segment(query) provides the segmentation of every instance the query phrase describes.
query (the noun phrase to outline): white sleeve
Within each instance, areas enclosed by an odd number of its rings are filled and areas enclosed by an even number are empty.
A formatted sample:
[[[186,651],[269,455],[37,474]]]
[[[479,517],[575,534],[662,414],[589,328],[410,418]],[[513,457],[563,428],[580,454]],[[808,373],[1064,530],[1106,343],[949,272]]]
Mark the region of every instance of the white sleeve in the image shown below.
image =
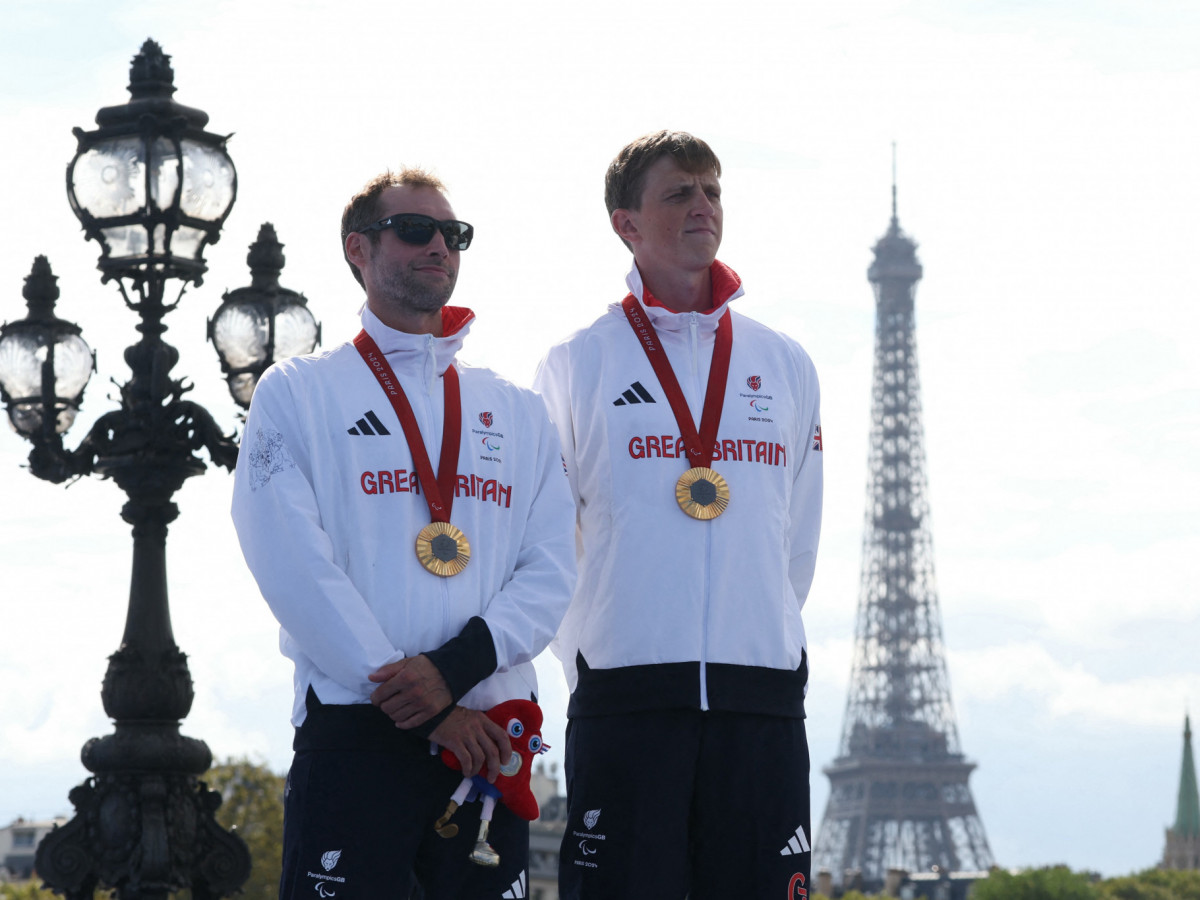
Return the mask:
[[[554,636],[569,604],[575,586],[574,507],[558,439],[539,398],[529,397],[531,432],[538,434],[537,457],[533,498],[523,532],[513,573],[508,581],[491,599],[483,616],[495,644],[498,671],[502,671],[532,659],[546,647]]]
[[[551,421],[556,429],[561,447],[563,465],[566,471],[571,492],[576,505],[580,504],[580,495],[574,430],[572,413],[569,356],[569,345],[561,344],[554,347],[538,366],[533,382],[534,390],[541,394]]]
[[[332,541],[324,528],[313,485],[310,457],[298,421],[289,379],[276,369],[269,370],[257,386],[243,436],[235,477],[232,515],[243,553],[261,592],[286,634],[326,676],[366,699],[375,687],[366,676],[386,664],[405,657],[386,636],[368,605],[334,557]]]
[[[821,447],[819,390],[815,368],[806,356],[800,371],[802,379],[802,394],[812,406],[802,411],[797,448],[801,454],[794,476],[790,504],[791,527],[789,537],[790,548],[789,577],[799,605],[803,607],[813,579],[821,525],[823,492],[823,451]]]

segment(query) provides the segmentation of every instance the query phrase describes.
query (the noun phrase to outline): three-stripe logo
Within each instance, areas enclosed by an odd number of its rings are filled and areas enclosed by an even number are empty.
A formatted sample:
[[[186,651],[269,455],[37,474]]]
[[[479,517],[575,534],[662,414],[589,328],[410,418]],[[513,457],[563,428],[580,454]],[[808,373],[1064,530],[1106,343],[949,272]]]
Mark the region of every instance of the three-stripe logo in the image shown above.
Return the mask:
[[[780,852],[781,856],[795,855],[810,852],[810,845],[803,826],[799,826],[790,838],[787,844]]]
[[[500,896],[506,900],[520,900],[527,897],[527,891],[526,872],[522,872],[518,878],[513,882],[508,891],[505,892]]]
[[[347,429],[347,433],[354,436],[386,436],[391,434],[372,409],[365,413],[364,417],[358,419],[353,427]]]
[[[639,382],[635,381],[631,386],[622,393],[620,397],[613,402],[613,406],[622,406],[634,404],[649,403],[656,403],[655,399],[645,387]]]

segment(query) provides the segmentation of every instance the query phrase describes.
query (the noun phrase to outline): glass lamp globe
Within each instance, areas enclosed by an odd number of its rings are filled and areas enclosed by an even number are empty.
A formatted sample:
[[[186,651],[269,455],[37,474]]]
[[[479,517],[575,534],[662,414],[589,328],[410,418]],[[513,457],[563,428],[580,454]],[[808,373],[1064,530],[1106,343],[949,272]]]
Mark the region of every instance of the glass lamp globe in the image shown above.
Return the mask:
[[[56,317],[53,311],[59,292],[46,257],[37,256],[23,292],[29,311],[25,318],[0,327],[0,390],[12,427],[30,440],[53,433],[61,436],[73,423],[86,385],[95,367],[94,353],[82,338],[78,326]]]
[[[206,245],[218,241],[220,229],[236,198],[236,171],[225,149],[226,138],[204,131],[208,114],[173,101],[173,74],[168,57],[155,42],[148,40],[131,64],[129,89],[132,98],[125,104],[102,109],[96,114],[97,131],[74,130],[80,146],[67,172],[68,198],[89,239],[97,239],[103,248],[99,265],[107,278],[137,273],[150,267],[165,276],[183,278],[199,284],[206,267],[202,256]]]
[[[320,339],[320,326],[308,309],[303,295],[280,286],[279,279],[285,260],[273,226],[265,222],[247,257],[252,277],[251,286],[228,291],[209,325],[209,336],[217,350],[233,399],[244,409],[248,408],[256,385],[263,372],[276,361],[292,356],[311,353]]]

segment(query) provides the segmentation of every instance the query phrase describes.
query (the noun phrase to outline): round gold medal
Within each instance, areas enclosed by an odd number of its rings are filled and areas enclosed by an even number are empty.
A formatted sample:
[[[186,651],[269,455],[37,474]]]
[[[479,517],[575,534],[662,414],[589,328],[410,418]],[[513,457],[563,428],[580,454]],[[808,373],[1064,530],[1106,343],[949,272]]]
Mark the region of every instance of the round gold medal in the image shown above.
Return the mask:
[[[693,467],[685,472],[678,480],[676,488],[676,499],[681,509],[691,517],[702,520],[707,520],[715,518],[723,513],[730,503],[730,490],[724,478],[712,469],[704,467]]]
[[[419,560],[426,569],[435,575],[446,577],[458,574],[467,566],[470,558],[470,545],[462,531],[448,522],[432,522],[421,530],[417,536],[415,549]]]

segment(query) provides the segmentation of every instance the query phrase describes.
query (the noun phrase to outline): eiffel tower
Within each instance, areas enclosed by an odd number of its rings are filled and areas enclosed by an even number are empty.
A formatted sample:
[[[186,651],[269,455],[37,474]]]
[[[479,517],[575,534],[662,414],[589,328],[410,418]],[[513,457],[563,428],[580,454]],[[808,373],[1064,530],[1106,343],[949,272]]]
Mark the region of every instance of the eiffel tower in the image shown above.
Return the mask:
[[[877,307],[868,486],[853,667],[838,756],[824,771],[831,781],[831,792],[813,854],[813,870],[827,869],[836,884],[858,883],[866,890],[880,890],[889,869],[958,871],[988,869],[993,859],[967,782],[974,765],[962,754],[950,695],[933,564],[915,335],[914,292],[923,272],[914,243],[898,226],[894,172],[889,232],[876,243],[868,277],[874,289]]]

